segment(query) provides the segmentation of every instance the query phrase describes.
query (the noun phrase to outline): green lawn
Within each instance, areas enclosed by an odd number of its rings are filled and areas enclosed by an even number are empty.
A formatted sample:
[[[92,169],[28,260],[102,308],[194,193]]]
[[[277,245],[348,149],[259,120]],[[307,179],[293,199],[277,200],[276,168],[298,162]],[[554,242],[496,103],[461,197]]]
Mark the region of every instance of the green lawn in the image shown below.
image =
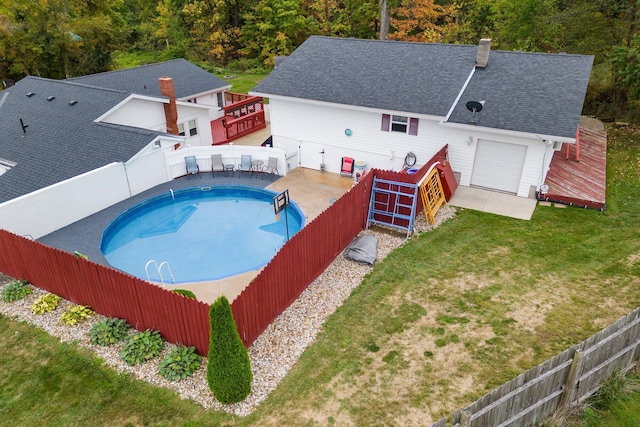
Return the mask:
[[[380,262],[338,311],[328,319],[314,344],[307,349],[288,376],[253,414],[244,418],[204,410],[194,404],[177,399],[172,393],[134,380],[104,367],[90,354],[71,345],[61,345],[35,328],[0,317],[0,425],[28,425],[46,419],[53,425],[231,425],[238,426],[425,425],[464,406],[518,374],[595,333],[640,304],[638,288],[640,273],[640,167],[640,135],[629,127],[609,128],[607,212],[572,208],[538,207],[529,222],[466,210],[433,231],[414,238]]]

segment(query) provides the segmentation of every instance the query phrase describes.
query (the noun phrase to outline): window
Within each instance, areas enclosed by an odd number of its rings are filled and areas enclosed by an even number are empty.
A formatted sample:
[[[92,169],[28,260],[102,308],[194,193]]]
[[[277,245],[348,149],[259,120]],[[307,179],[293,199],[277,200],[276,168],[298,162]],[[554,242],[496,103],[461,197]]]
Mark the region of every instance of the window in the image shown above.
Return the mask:
[[[410,118],[405,116],[382,114],[382,120],[381,131],[389,131],[402,133],[412,135],[417,135],[418,132],[419,120],[418,118]]]
[[[178,125],[178,134],[182,136],[186,136],[185,128],[189,130],[189,136],[194,136],[198,134],[196,122],[196,120],[191,120],[186,123],[182,123]]]
[[[221,92],[218,92],[217,95],[217,103],[218,107],[222,107],[224,106],[223,95]]]
[[[408,133],[407,132],[408,117],[403,116],[399,116],[393,115],[391,118],[391,131],[404,133]]]

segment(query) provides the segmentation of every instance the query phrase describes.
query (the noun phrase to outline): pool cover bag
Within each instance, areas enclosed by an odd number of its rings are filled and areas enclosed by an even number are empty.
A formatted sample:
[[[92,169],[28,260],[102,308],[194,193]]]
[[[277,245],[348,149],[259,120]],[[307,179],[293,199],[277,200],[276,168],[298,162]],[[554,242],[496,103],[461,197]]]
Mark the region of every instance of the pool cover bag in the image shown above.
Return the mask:
[[[370,235],[363,235],[354,239],[345,250],[344,255],[346,259],[352,260],[362,264],[366,264],[373,265],[377,256],[377,237]]]

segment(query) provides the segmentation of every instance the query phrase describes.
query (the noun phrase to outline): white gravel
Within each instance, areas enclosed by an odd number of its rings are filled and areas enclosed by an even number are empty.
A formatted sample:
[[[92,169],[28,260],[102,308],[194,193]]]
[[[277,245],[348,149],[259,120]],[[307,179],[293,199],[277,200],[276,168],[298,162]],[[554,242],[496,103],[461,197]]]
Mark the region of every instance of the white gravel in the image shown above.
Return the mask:
[[[159,363],[174,345],[168,344],[161,355],[141,365],[129,366],[118,355],[123,344],[106,347],[90,345],[89,334],[91,324],[105,318],[97,313],[88,321],[72,327],[59,324],[60,315],[73,303],[63,299],[55,311],[41,315],[32,314],[31,307],[35,299],[47,292],[34,287],[31,296],[11,304],[0,301],[0,313],[36,326],[65,342],[77,341],[79,345],[90,349],[109,366],[120,372],[127,372],[138,379],[173,390],[185,399],[191,399],[206,408],[245,416],[251,413],[269,394],[287,374],[303,352],[315,339],[318,332],[327,318],[339,307],[373,267],[348,261],[341,254],[329,266],[258,338],[248,350],[253,374],[252,393],[242,402],[230,405],[221,404],[213,397],[206,380],[206,358],[202,359],[202,364],[192,377],[178,382],[170,382],[157,374]],[[377,262],[381,260],[392,251],[407,241],[403,233],[377,228],[363,231],[362,234],[372,234],[378,238]],[[455,208],[443,205],[436,216],[437,224],[455,216]],[[434,226],[427,224],[423,215],[418,215],[415,226],[417,234],[431,230]],[[10,279],[0,274],[1,289]]]

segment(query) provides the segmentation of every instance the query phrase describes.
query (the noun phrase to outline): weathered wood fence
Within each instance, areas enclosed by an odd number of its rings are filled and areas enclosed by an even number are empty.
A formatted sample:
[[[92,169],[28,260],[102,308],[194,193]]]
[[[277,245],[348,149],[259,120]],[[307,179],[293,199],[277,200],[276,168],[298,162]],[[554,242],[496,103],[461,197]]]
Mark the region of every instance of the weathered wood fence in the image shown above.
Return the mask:
[[[87,305],[100,314],[124,319],[137,329],[154,329],[160,331],[164,338],[171,342],[194,346],[201,355],[207,354],[209,343],[209,330],[208,305],[185,297],[107,266],[101,265],[0,229],[0,272],[19,279],[26,279],[35,286],[60,296],[76,304]],[[370,174],[293,237],[289,241],[231,305],[238,330],[247,348],[302,292],[365,227],[373,175]]]
[[[462,410],[455,411],[452,418],[453,426],[466,427],[486,426],[499,427],[526,427],[542,421],[557,412],[583,402],[595,393],[603,383],[608,378],[617,370],[627,371],[631,369],[640,355],[640,307],[593,336],[535,367],[527,371],[484,396]],[[431,427],[446,427],[446,419],[441,419]]]

